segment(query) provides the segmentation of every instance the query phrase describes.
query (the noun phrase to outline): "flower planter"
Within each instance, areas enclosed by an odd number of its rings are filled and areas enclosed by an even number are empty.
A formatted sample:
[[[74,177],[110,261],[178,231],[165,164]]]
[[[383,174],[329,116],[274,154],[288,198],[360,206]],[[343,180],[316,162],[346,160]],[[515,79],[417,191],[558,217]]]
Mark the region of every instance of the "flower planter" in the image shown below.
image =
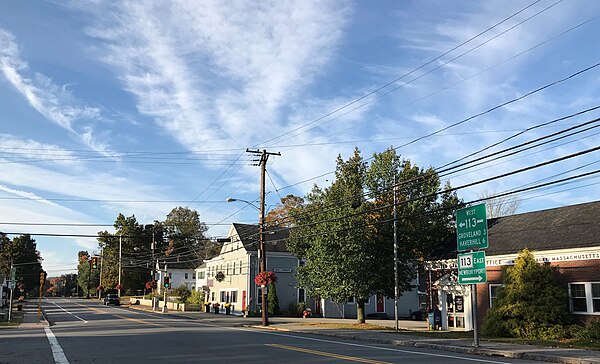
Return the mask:
[[[219,312],[219,310],[220,306],[216,305],[218,306],[213,306],[213,312],[214,314],[218,314]]]
[[[225,313],[226,315],[230,315],[231,311],[231,308],[227,306],[225,308]]]

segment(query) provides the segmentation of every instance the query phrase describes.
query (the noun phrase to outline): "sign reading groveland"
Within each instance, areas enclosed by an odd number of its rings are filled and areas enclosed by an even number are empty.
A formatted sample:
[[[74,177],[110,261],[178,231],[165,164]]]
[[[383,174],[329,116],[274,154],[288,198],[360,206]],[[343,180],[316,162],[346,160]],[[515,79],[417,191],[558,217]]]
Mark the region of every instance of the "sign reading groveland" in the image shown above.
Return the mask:
[[[486,207],[484,203],[456,210],[457,238],[457,251],[462,252],[467,250],[480,249],[484,249],[488,247],[488,234],[486,212]],[[484,283],[487,281],[485,252],[481,251],[458,254],[458,272],[459,284],[471,284]]]

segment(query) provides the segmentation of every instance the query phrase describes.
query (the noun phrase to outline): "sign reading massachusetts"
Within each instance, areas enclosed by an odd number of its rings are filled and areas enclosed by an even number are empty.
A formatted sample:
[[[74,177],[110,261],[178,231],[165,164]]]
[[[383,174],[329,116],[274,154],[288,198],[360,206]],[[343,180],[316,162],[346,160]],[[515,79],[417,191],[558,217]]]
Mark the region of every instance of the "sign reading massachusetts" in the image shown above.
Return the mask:
[[[488,235],[486,213],[486,207],[484,203],[456,210],[457,238],[457,246],[459,252],[475,249],[484,249],[488,247]]]

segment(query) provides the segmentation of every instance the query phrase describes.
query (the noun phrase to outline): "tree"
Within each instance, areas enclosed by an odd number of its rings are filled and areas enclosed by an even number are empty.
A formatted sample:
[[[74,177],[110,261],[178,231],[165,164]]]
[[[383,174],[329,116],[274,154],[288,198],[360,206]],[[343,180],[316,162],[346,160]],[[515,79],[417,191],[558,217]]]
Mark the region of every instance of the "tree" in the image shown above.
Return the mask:
[[[373,293],[382,293],[391,298],[394,294],[393,227],[393,187],[396,180],[398,228],[398,272],[400,292],[411,289],[414,283],[418,262],[430,257],[432,253],[441,246],[452,230],[453,217],[451,208],[460,203],[455,193],[447,192],[450,188],[448,183],[442,189],[439,177],[433,169],[423,170],[407,160],[402,160],[392,148],[374,156],[370,166],[365,164],[358,149],[347,162],[338,157],[335,180],[330,188],[322,189],[317,186],[306,197],[307,204],[299,215],[298,226],[292,230],[288,249],[297,256],[307,260],[305,266],[298,269],[300,284],[308,288],[311,294],[341,302],[356,296],[358,322],[364,322],[364,304]]]
[[[164,253],[168,256],[179,254],[184,254],[188,255],[192,254],[198,258],[208,259],[205,249],[209,247],[208,240],[204,235],[207,230],[206,225],[200,221],[200,217],[197,211],[186,207],[176,207],[168,214],[164,224],[168,241],[168,245]]]
[[[280,310],[278,298],[277,294],[276,285],[275,283],[270,283],[268,289],[268,294],[267,299],[268,305],[268,313],[270,316],[274,315],[278,315],[280,314]]]
[[[304,198],[290,194],[280,199],[282,200],[277,204],[275,208],[270,211],[265,218],[265,222],[267,226],[290,227],[296,225],[296,219],[301,212],[304,206]]]
[[[532,253],[525,248],[515,261],[515,265],[504,270],[504,287],[500,289],[492,307],[491,307],[483,324],[482,329],[483,335],[513,337],[531,339],[557,339],[565,336],[565,325],[571,322],[567,306],[568,298],[566,287],[561,286],[557,281],[558,272],[554,267],[537,263]]]
[[[82,290],[84,296],[93,295],[96,291],[95,287],[97,287],[99,283],[99,275],[98,270],[91,269],[90,260],[91,259],[90,254],[86,251],[78,251],[78,267],[77,282],[79,286]]]
[[[0,272],[8,277],[10,273],[11,261],[16,270],[16,278],[19,285],[23,285],[25,291],[36,295],[39,288],[39,274],[42,269],[41,262],[42,258],[36,246],[36,242],[30,235],[26,234],[15,237],[11,240],[7,238],[5,234],[0,234]]]
[[[484,190],[477,196],[482,199],[486,199],[486,208],[487,218],[494,218],[511,215],[515,214],[520,205],[520,199],[514,195],[510,196],[493,197],[497,194],[492,191]]]

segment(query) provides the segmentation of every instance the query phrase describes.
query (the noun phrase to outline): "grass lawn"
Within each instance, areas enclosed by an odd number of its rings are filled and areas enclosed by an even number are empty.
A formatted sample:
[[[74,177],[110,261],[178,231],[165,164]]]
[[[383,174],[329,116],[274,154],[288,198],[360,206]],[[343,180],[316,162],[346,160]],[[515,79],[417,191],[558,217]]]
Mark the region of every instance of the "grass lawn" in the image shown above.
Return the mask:
[[[11,322],[3,321],[0,322],[0,328],[9,327],[17,327],[22,323],[23,317],[23,312],[13,312],[11,318]]]

